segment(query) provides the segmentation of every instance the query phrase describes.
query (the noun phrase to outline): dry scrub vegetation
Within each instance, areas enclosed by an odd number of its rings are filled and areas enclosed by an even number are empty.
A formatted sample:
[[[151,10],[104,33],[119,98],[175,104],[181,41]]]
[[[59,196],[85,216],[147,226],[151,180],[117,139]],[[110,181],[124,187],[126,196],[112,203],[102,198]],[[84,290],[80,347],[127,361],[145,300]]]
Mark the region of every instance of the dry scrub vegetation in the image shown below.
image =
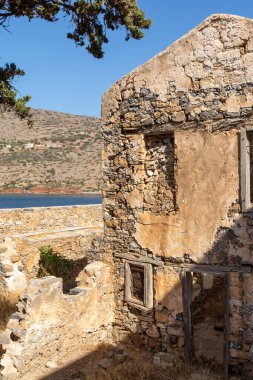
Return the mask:
[[[213,360],[208,361],[199,359],[190,364],[182,357],[175,358],[174,362],[164,367],[154,365],[154,353],[135,347],[130,346],[126,348],[121,359],[117,352],[117,347],[112,346],[100,345],[96,351],[88,353],[81,359],[72,363],[68,366],[64,367],[64,363],[56,372],[48,376],[42,377],[43,380],[62,380],[63,376],[65,380],[118,380],[124,380],[128,379],[135,380],[189,380],[193,379],[192,375],[197,373],[196,379],[215,380],[219,380],[223,379],[223,369]],[[109,361],[110,365],[105,369],[99,364],[105,360]]]
[[[201,361],[195,365],[191,365],[179,357],[171,367],[163,368],[158,368],[150,362],[141,362],[136,359],[132,361],[124,363],[106,370],[98,370],[94,373],[85,375],[84,380],[127,380],[125,379],[142,380],[190,380],[193,373],[198,373],[199,375],[203,375],[203,379],[209,378],[213,380],[221,380],[223,377],[219,367],[217,368],[215,363],[201,363]]]
[[[6,113],[0,119],[0,187],[6,191],[26,191],[45,192],[46,190],[67,192],[76,190],[83,191],[98,191],[100,187],[101,169],[101,150],[100,119],[93,117],[72,115],[59,112],[40,110],[33,110],[34,127],[29,129],[26,123],[11,113]]]
[[[11,314],[16,311],[17,296],[11,295],[10,296],[9,292],[5,289],[3,280],[0,275],[0,333],[4,331],[9,320]],[[3,354],[2,346],[0,343],[0,359]]]
[[[3,284],[4,284],[1,278],[0,279],[0,333],[4,330],[9,319],[11,314],[16,310],[17,296],[13,295],[14,294],[10,295],[9,293],[5,288]]]

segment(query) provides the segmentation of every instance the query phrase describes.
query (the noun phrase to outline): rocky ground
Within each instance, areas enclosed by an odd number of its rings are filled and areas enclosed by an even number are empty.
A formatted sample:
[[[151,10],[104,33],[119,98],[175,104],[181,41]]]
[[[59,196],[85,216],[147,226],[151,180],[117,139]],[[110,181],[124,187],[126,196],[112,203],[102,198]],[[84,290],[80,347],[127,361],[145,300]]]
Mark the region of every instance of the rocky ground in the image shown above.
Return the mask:
[[[198,363],[194,365],[190,365],[182,359],[173,357],[174,355],[167,353],[160,353],[154,354],[137,348],[133,349],[124,345],[115,346],[101,346],[95,351],[86,352],[80,348],[80,352],[70,353],[68,363],[60,363],[48,362],[44,373],[34,374],[34,378],[28,377],[21,380],[117,380],[125,380],[127,379],[136,380],[222,380],[223,376],[219,368],[215,367],[214,363],[210,362],[204,364]],[[80,359],[76,359],[78,353]]]
[[[58,112],[43,110],[33,110],[34,118],[34,127],[30,130],[25,121],[21,121],[12,113],[3,114],[0,118],[0,187],[2,192],[17,192],[58,193],[99,191],[100,187],[101,167],[101,154],[100,119],[95,117],[71,115]]]

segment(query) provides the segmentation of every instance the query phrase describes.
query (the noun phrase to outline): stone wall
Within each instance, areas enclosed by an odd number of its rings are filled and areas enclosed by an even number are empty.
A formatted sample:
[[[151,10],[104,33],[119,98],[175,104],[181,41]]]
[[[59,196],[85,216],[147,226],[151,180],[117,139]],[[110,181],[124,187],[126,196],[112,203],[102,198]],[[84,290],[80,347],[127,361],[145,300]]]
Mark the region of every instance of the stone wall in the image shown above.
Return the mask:
[[[85,205],[83,206],[74,206],[52,207],[38,207],[32,208],[0,210],[0,233],[7,235],[22,234],[50,230],[57,230],[70,229],[85,227],[91,227],[102,226],[102,209],[101,205]]]
[[[16,295],[21,294],[23,289],[27,286],[29,279],[37,277],[39,266],[40,255],[39,248],[49,246],[57,253],[73,261],[75,269],[73,275],[75,275],[88,263],[95,260],[99,260],[103,258],[101,243],[103,233],[102,220],[102,207],[98,205],[90,205],[86,206],[61,207],[25,209],[0,210],[0,216],[2,232],[2,241],[0,245],[0,271],[5,279],[5,283],[11,292],[15,292]]]
[[[28,377],[34,366],[46,365],[58,364],[63,356],[76,347],[95,343],[100,335],[103,342],[131,342],[155,351],[161,351],[176,355],[191,352],[190,319],[193,277],[197,274],[218,273],[224,285],[224,319],[223,334],[231,371],[242,376],[247,372],[253,377],[253,340],[252,336],[253,284],[252,259],[253,213],[242,210],[239,141],[243,131],[253,124],[253,21],[236,16],[214,15],[164,51],[116,83],[105,95],[103,101],[103,214],[105,230],[103,245],[84,234],[98,230],[101,239],[101,207],[97,206],[57,209],[56,214],[51,210],[17,210],[0,212],[0,223],[2,218],[2,232],[6,237],[0,249],[6,284],[16,286],[14,273],[25,273],[24,286],[17,313],[10,318],[6,331],[1,337],[6,352],[1,362],[5,374],[12,373]],[[91,263],[79,274],[78,287],[70,294],[63,294],[61,281],[54,278],[34,279],[38,262],[38,246],[49,242],[66,256],[75,260],[85,259],[85,264],[98,259],[104,261]],[[133,298],[133,287],[140,298]],[[134,276],[130,266],[136,269]],[[215,288],[213,299],[215,308]]]
[[[11,315],[5,331],[0,337],[0,341],[5,351],[0,363],[3,367],[2,374],[7,377],[11,375],[18,379],[33,379],[39,377],[46,367],[51,368],[57,368],[63,361],[65,366],[68,362],[68,355],[94,349],[100,344],[112,343],[112,325],[114,318],[114,307],[113,286],[111,280],[111,267],[99,261],[90,264],[78,275],[78,287],[72,290],[72,294],[66,295],[62,293],[62,280],[51,276],[39,279],[33,279],[20,299],[17,312]]]
[[[63,358],[67,359],[68,352],[83,349],[90,349],[101,342],[109,342],[111,338],[111,327],[113,316],[113,302],[110,266],[98,260],[105,260],[101,244],[103,235],[102,206],[74,206],[72,207],[62,207],[4,210],[0,210],[1,230],[0,257],[0,330],[3,334],[0,338],[0,356],[5,352],[1,362],[4,376],[10,373],[16,374],[17,378],[23,378],[27,372],[29,380],[35,369],[39,371],[52,362],[59,362]],[[39,247],[51,247],[53,251],[72,261],[71,270],[61,279],[52,277],[38,278],[40,255]],[[72,293],[68,292],[72,288]]]
[[[146,63],[127,75],[108,90],[103,99],[103,196],[105,231],[105,251],[114,256],[116,283],[116,307],[117,339],[132,338],[136,341],[141,340],[151,349],[177,353],[188,348],[184,344],[186,320],[182,294],[182,281],[187,271],[202,268],[203,272],[218,269],[223,273],[228,273],[229,319],[229,354],[230,366],[252,370],[252,355],[253,347],[250,333],[253,328],[250,316],[253,305],[250,297],[253,287],[252,262],[252,215],[242,214],[240,194],[240,159],[239,144],[241,130],[251,126],[253,121],[253,70],[253,21],[236,16],[215,15]],[[126,302],[124,291],[126,262],[151,263],[153,268],[154,301],[152,310]]]

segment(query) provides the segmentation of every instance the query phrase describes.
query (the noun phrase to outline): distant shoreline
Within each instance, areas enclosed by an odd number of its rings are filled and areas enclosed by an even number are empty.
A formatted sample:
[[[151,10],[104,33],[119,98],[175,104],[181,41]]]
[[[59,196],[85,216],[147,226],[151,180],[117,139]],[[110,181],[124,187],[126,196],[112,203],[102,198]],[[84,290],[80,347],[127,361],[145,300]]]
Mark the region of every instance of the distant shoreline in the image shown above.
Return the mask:
[[[0,194],[40,194],[38,195],[46,194],[50,195],[50,194],[54,195],[61,194],[80,194],[97,196],[101,196],[101,192],[97,191],[85,191],[82,189],[59,188],[52,189],[50,188],[34,188],[29,190],[19,189],[14,189],[16,188],[10,189],[2,189],[4,188],[0,189]]]
[[[66,206],[71,207],[76,206],[101,205],[102,201],[102,196],[94,193],[68,194],[64,193],[58,194],[47,194],[29,193],[0,193],[0,211],[4,209],[28,209],[40,207],[44,208],[45,207],[64,207]]]

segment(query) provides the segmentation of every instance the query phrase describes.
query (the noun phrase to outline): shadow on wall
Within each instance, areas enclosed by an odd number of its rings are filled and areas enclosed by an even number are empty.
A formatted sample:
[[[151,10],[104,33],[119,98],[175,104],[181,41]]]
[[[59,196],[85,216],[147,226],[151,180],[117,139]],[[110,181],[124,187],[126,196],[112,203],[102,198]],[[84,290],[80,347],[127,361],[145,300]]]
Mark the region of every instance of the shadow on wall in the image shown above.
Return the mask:
[[[15,312],[17,308],[16,306],[18,297],[15,297],[13,294],[11,295],[1,287],[0,288],[0,333],[4,331],[11,315],[11,314]],[[1,356],[1,343],[0,345],[0,358]]]
[[[17,307],[18,295],[11,293],[6,290],[5,282],[4,278],[0,275],[0,333],[4,331],[11,315],[13,312],[17,311]],[[63,272],[60,277],[62,278],[63,282],[63,293],[67,294],[73,288],[77,287],[77,279],[79,274],[87,264],[87,258],[85,257],[80,259],[71,261],[71,269],[67,272]],[[43,277],[43,276],[38,273],[38,277]],[[49,272],[48,275],[52,275]],[[0,351],[1,349],[1,343],[0,345]]]
[[[14,297],[16,296],[13,294],[9,294],[5,288],[3,279],[2,279],[0,275],[0,334],[3,333],[9,320],[11,315],[17,310],[17,306],[16,306],[18,298],[18,296]],[[4,353],[1,342],[0,345],[0,359]]]
[[[4,332],[12,314],[18,311],[17,304],[19,297],[16,293],[10,293],[6,288],[5,280],[1,275],[0,280],[0,334]],[[62,280],[63,293],[68,294],[71,289],[77,287],[77,280],[80,273],[87,264],[87,258],[84,258],[73,261],[71,269],[68,273],[63,273],[61,277],[63,281]],[[3,355],[5,351],[4,350],[2,344],[4,344],[6,339],[3,335],[0,340],[0,360]],[[14,341],[16,339],[13,335]]]
[[[193,353],[198,357],[207,356],[206,347],[216,360],[210,362],[211,357],[207,357],[206,365],[202,371],[214,366],[217,371],[221,372],[221,363],[223,352],[223,346],[226,338],[230,357],[230,372],[239,376],[240,379],[246,379],[246,371],[252,371],[253,351],[253,331],[252,327],[253,293],[252,258],[253,245],[251,236],[253,227],[253,216],[249,213],[239,218],[233,217],[236,221],[231,228],[220,227],[217,231],[217,239],[211,250],[204,254],[202,260],[206,265],[199,265],[190,261],[188,254],[176,262],[170,262],[157,257],[152,259],[158,263],[153,266],[154,292],[154,308],[149,311],[142,311],[124,302],[124,273],[120,270],[125,267],[125,259],[114,258],[117,271],[122,272],[122,278],[116,285],[117,308],[114,329],[116,346],[106,345],[84,354],[81,349],[73,354],[81,358],[69,364],[63,362],[59,363],[60,368],[49,375],[39,376],[42,380],[59,379],[92,379],[93,375],[100,379],[119,379],[110,371],[123,371],[125,378],[142,379],[140,372],[148,370],[153,376],[153,368],[152,363],[154,353],[160,353],[154,358],[159,368],[166,367],[166,377],[178,379],[178,373],[184,376],[192,370],[196,372],[198,365],[188,365],[182,358],[185,349],[193,348]],[[49,354],[41,341],[41,349],[38,353],[40,360],[47,362],[53,360],[53,352]],[[11,334],[10,338],[15,342],[22,341],[22,336]],[[188,289],[181,285],[185,276],[185,271],[188,275]],[[76,260],[77,268],[82,269],[87,262]],[[227,296],[225,292],[224,273],[228,273]],[[139,352],[126,348],[129,344],[138,348]],[[84,308],[82,312],[84,319],[88,309]],[[99,366],[107,369],[97,369],[97,363],[102,361]],[[89,372],[87,376],[82,374],[88,367]],[[238,210],[234,205],[229,212],[236,214],[232,209]],[[156,379],[148,374],[145,379]],[[188,311],[184,308],[187,300]],[[188,326],[188,331],[186,336],[186,322]],[[160,380],[165,372],[161,371]],[[69,345],[69,352],[71,357],[71,346]],[[107,285],[102,281],[102,288]],[[110,275],[107,281],[112,282]],[[90,307],[97,307],[94,305],[86,305]],[[98,376],[96,371],[102,371]],[[190,314],[186,320],[186,313]],[[224,340],[225,329],[227,334]]]
[[[253,343],[252,314],[253,306],[252,245],[251,232],[253,224],[253,215],[249,213],[237,220],[231,228],[220,227],[217,232],[217,239],[211,250],[203,255],[202,265],[191,262],[187,254],[179,263],[164,262],[160,265],[154,267],[154,307],[152,311],[146,312],[122,302],[122,314],[117,310],[114,328],[117,346],[104,345],[95,350],[84,355],[80,352],[80,359],[66,365],[60,362],[60,368],[49,375],[40,376],[40,380],[75,379],[162,379],[187,379],[193,371],[205,374],[212,373],[213,378],[224,379],[224,365],[229,364],[230,375],[237,376],[238,379],[252,379]],[[185,349],[192,351],[191,363],[183,359]],[[122,285],[117,284],[117,299],[123,301]],[[185,289],[184,282],[186,272],[188,277],[188,285]],[[115,265],[124,266],[125,259],[123,259]],[[229,363],[225,362],[224,353],[229,356]]]
[[[50,255],[50,262],[47,262],[43,255],[40,260],[39,265],[38,277],[42,277],[50,275],[62,278],[63,282],[63,293],[67,294],[73,288],[77,287],[77,278],[79,274],[84,268],[87,265],[88,261],[86,257],[80,259],[74,260],[69,260],[64,257],[59,255],[52,250],[52,252]]]

